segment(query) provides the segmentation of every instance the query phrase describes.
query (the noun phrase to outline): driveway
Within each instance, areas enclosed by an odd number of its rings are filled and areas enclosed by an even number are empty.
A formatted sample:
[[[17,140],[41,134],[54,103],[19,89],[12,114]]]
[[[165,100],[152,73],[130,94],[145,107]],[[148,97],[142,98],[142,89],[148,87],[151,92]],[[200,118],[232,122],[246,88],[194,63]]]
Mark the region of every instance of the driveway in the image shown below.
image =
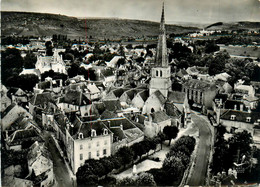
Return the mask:
[[[188,182],[189,185],[194,186],[205,185],[205,181],[207,173],[207,168],[208,168],[210,152],[211,142],[211,136],[212,138],[211,132],[208,126],[209,125],[210,125],[208,121],[204,119],[205,118],[201,116],[193,113],[192,114],[191,116],[195,126],[197,126],[199,130],[199,139],[200,139],[196,154],[195,165],[192,171],[191,176]]]

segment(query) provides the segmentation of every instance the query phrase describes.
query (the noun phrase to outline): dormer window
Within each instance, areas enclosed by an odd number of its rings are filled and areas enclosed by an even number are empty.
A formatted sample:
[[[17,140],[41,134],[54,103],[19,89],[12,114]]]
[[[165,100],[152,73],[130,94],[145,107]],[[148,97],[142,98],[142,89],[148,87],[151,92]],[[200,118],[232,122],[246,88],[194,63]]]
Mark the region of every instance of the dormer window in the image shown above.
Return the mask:
[[[78,139],[83,139],[84,137],[83,138],[83,133],[79,133],[78,137],[80,138]]]
[[[251,117],[247,117],[246,120],[246,122],[251,122]]]
[[[231,115],[231,118],[229,119],[234,120],[236,119],[236,115]]]
[[[96,135],[96,130],[92,129],[91,130],[91,137],[95,137]]]
[[[103,135],[107,135],[108,134],[108,130],[107,129],[103,129]]]

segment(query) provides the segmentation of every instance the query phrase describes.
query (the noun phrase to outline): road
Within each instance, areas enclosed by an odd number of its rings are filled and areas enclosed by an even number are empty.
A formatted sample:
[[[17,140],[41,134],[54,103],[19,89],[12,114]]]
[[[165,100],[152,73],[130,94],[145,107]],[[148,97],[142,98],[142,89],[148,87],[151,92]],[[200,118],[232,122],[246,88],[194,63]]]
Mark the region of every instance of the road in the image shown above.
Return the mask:
[[[43,134],[46,145],[51,154],[53,162],[53,168],[55,176],[56,181],[55,186],[62,187],[73,186],[73,184],[72,179],[71,179],[67,168],[62,157],[61,156],[57,148],[53,139],[52,138],[50,133],[45,131]]]
[[[188,182],[188,185],[192,186],[196,186],[205,185],[205,182],[209,160],[210,151],[212,134],[208,126],[209,122],[204,119],[200,116],[196,114],[192,113],[191,117],[193,122],[194,122],[194,125],[198,127],[199,131],[199,144],[198,144],[196,156],[194,169],[192,171],[191,176]]]

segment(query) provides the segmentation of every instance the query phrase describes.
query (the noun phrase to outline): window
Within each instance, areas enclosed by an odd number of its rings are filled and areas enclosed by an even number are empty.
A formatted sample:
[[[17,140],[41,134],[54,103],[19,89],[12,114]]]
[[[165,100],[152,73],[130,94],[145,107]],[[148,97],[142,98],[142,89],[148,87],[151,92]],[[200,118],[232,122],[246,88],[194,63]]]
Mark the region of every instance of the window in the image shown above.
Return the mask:
[[[97,141],[97,148],[99,145],[99,141]]]
[[[108,134],[108,130],[106,129],[104,129],[103,132],[104,135],[107,135]]]
[[[247,117],[246,120],[246,122],[251,122],[251,117]]]
[[[96,130],[92,129],[91,132],[91,137],[95,137],[96,135]]]
[[[80,160],[83,160],[83,154],[80,154]]]
[[[80,145],[80,150],[84,149],[83,148],[83,145]]]
[[[156,70],[156,74],[157,78],[159,75],[158,74],[158,70]]]
[[[99,151],[97,151],[97,157],[101,156],[100,155]]]
[[[104,145],[107,145],[107,140],[105,140],[104,143]]]
[[[103,155],[105,156],[107,153],[106,149],[103,149]]]
[[[236,116],[235,115],[231,115],[231,119],[230,117],[231,120],[235,120]]]
[[[91,159],[91,152],[88,153],[88,158]]]
[[[162,71],[160,71],[160,77],[162,77]]]

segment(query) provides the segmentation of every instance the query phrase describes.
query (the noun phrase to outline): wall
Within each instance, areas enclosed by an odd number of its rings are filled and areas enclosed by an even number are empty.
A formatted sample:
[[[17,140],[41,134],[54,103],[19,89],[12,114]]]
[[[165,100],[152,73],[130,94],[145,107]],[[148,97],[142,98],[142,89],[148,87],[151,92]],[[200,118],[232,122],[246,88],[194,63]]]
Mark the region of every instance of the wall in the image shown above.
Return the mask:
[[[84,161],[89,159],[89,152],[91,152],[91,158],[96,159],[103,158],[101,157],[109,156],[111,155],[112,139],[112,134],[107,134],[109,135],[104,135],[95,137],[82,139],[78,139],[74,140],[74,166],[73,171],[74,175],[76,173],[78,168],[86,162]],[[107,152],[106,155],[103,155],[103,151],[105,148]],[[80,160],[80,154],[84,155],[82,160]],[[80,149],[80,145],[83,145],[83,149]],[[99,151],[99,158],[97,155],[97,151]],[[97,146],[97,142],[99,142],[99,146]],[[105,146],[105,142],[106,140],[107,144]]]

